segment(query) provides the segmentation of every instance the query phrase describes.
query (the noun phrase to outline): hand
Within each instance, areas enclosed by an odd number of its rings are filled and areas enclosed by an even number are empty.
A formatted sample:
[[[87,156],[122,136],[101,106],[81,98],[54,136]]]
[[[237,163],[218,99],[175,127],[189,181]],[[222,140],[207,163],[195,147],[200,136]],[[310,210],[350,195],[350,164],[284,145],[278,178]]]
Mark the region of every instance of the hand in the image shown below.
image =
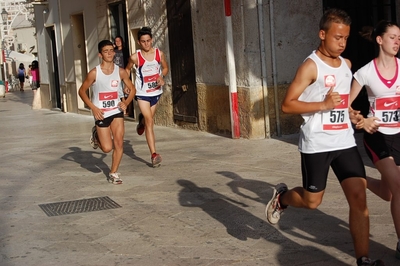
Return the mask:
[[[162,76],[159,76],[157,79],[157,85],[162,86],[165,84],[164,80]]]
[[[353,110],[350,106],[349,111],[349,113],[350,119],[353,124],[355,124],[356,129],[362,129],[364,126],[364,118],[360,112],[361,111]]]
[[[104,112],[99,109],[100,108],[94,107],[94,109],[92,109],[93,117],[94,115],[95,120],[103,120],[104,118]]]
[[[118,105],[119,109],[122,111],[126,111],[127,107],[125,103],[121,101]]]
[[[375,117],[370,117],[366,119],[365,118],[364,126],[364,130],[369,133],[372,134],[378,131],[379,127],[379,125],[378,121],[382,121],[379,118]]]
[[[334,87],[331,87],[327,93],[323,102],[324,104],[324,110],[330,110],[334,109],[337,105],[339,105],[341,101],[341,97],[338,92],[333,92]]]

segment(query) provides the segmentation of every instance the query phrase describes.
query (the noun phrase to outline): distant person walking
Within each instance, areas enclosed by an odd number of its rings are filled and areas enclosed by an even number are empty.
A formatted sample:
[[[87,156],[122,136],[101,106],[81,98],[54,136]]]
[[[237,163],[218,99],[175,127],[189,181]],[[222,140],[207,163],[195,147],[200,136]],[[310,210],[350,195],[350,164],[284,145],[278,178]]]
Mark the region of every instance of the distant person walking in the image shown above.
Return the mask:
[[[26,71],[23,63],[20,63],[18,70],[18,77],[20,84],[20,91],[24,91],[24,86],[26,74]]]
[[[32,83],[32,73],[31,72],[32,66],[31,63],[28,67],[27,75],[30,86]]]
[[[140,136],[145,132],[147,143],[150,151],[152,166],[156,167],[160,166],[162,159],[160,154],[156,153],[154,127],[154,118],[158,102],[163,92],[162,86],[165,84],[164,79],[169,70],[164,53],[157,48],[153,48],[152,30],[148,27],[143,27],[138,32],[138,42],[140,49],[130,56],[126,69],[129,74],[134,65],[136,69],[136,77],[135,81],[136,93],[135,99],[137,100],[141,113],[138,118],[137,132]]]
[[[32,60],[32,65],[31,72],[32,78],[31,87],[34,93],[35,95],[37,90],[40,86],[40,82],[39,67],[38,62],[39,61],[35,60],[33,62]]]

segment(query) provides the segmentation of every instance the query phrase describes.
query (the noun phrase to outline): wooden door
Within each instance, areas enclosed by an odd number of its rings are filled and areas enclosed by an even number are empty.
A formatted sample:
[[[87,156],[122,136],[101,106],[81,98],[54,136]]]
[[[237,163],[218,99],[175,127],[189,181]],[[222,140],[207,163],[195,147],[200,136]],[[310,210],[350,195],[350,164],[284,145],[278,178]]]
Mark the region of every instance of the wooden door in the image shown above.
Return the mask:
[[[170,56],[170,70],[172,81],[172,88],[173,106],[174,120],[196,123],[198,122],[198,111],[197,92],[195,78],[195,68],[193,42],[191,12],[190,0],[167,0],[167,11],[169,38]]]

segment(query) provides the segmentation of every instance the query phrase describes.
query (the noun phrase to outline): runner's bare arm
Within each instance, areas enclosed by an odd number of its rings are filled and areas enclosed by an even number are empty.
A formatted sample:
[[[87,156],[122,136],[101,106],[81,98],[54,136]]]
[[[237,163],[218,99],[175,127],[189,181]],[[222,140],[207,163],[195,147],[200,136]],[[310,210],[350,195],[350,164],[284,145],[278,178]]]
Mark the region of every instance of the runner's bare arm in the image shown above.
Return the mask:
[[[86,78],[79,89],[79,95],[84,102],[92,111],[93,117],[97,120],[102,120],[103,118],[103,112],[92,103],[86,92],[88,91],[91,85],[95,82],[96,76],[96,68],[93,68],[88,74]]]
[[[324,110],[329,110],[333,109],[336,105],[340,104],[340,96],[337,92],[333,92],[333,87],[329,90],[326,96],[324,101],[318,102],[309,102],[299,101],[298,99],[305,89],[316,80],[317,76],[317,67],[314,61],[307,59],[298,69],[296,74],[293,80],[288,89],[285,97],[282,104],[282,111],[286,113],[297,114],[309,113],[313,113],[318,112]]]

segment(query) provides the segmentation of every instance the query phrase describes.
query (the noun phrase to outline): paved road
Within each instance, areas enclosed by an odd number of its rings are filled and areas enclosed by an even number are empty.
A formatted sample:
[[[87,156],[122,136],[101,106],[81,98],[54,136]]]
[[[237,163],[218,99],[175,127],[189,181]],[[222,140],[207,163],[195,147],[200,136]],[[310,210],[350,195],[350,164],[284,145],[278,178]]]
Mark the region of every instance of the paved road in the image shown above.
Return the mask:
[[[135,134],[136,122],[126,121],[125,153],[119,170],[124,181],[123,185],[111,185],[105,180],[112,157],[92,148],[88,145],[89,134],[93,121],[92,117],[49,110],[31,110],[32,92],[28,89],[24,92],[12,92],[0,99],[0,158],[1,162],[0,205],[0,265],[171,265],[175,266],[194,265],[218,266],[223,265],[355,265],[352,243],[347,224],[348,207],[337,181],[331,172],[324,201],[318,210],[288,209],[277,227],[269,225],[264,215],[264,208],[272,193],[272,186],[279,182],[285,182],[291,187],[301,184],[296,135],[266,140],[235,140],[206,133],[172,128],[156,127],[157,147],[163,158],[163,165],[155,170],[149,166],[150,157],[144,137]],[[388,204],[368,192],[371,222],[371,256],[383,258],[387,265],[400,265],[400,261],[393,258],[396,239]],[[41,207],[60,206],[65,209],[56,209],[56,216],[48,216]],[[367,173],[376,176],[377,172],[365,157]],[[112,208],[104,202],[104,196],[121,206]],[[76,212],[62,215],[61,211]],[[81,205],[83,200],[89,205]]]

